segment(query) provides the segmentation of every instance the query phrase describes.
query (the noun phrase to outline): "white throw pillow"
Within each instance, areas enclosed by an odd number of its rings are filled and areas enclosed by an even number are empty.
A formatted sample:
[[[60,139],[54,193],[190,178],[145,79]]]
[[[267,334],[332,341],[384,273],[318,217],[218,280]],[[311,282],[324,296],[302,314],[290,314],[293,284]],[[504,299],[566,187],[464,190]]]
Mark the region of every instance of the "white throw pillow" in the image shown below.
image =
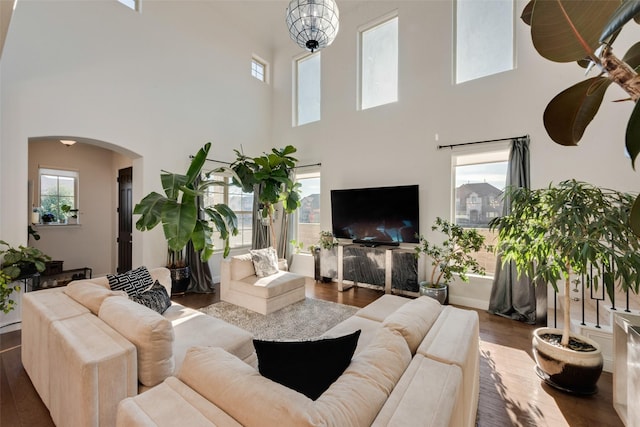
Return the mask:
[[[274,248],[270,247],[265,249],[251,250],[249,251],[251,255],[257,277],[265,277],[278,273],[278,261],[277,254]]]

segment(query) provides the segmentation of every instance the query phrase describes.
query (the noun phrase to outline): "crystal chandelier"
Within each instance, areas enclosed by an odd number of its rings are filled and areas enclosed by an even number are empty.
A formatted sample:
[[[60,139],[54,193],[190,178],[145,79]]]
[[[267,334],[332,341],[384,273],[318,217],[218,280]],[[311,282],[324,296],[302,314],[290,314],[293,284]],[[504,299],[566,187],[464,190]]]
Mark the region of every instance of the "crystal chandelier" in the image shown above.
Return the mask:
[[[312,52],[331,45],[337,34],[339,29],[339,11],[336,3],[332,0],[291,0],[286,11],[286,21],[290,36],[299,46]]]

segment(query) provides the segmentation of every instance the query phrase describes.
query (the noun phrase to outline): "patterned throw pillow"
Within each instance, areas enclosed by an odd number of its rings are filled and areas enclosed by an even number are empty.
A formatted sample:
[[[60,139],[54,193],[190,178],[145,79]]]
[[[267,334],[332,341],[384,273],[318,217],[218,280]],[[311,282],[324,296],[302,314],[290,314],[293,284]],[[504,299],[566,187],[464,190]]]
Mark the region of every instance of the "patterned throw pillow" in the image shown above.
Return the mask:
[[[264,277],[278,273],[278,261],[277,254],[274,248],[270,247],[265,249],[251,250],[249,251],[251,255],[257,277]]]
[[[171,306],[171,301],[169,296],[165,287],[156,280],[151,288],[141,293],[136,296],[132,296],[130,299],[151,309],[161,314]]]
[[[154,283],[152,278],[148,270],[144,265],[133,270],[117,275],[107,275],[107,277],[111,290],[117,291],[122,290],[126,292],[129,297],[135,296],[147,289]]]

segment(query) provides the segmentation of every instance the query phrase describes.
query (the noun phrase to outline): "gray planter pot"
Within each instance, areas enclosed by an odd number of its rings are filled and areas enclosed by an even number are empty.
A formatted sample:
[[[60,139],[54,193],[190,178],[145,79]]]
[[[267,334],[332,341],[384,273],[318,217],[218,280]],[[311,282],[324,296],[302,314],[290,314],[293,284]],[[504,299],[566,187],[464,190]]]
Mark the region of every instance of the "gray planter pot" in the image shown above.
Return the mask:
[[[431,287],[425,283],[420,283],[420,295],[425,295],[437,300],[440,304],[444,304],[448,302],[448,285],[442,285],[439,287]]]

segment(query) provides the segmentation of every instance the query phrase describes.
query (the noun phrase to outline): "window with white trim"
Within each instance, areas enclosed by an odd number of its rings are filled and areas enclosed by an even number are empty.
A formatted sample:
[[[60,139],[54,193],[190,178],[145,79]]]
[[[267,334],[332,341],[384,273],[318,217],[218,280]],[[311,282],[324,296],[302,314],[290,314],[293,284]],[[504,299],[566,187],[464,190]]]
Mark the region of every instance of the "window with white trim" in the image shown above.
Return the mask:
[[[513,70],[515,66],[515,55],[514,32],[515,20],[513,0],[495,0],[489,1],[467,0],[456,0],[455,4],[456,40],[456,73],[455,80],[457,84],[506,71]]]
[[[360,54],[359,58],[360,78],[360,109],[366,109],[398,101],[398,16],[394,13],[378,20],[375,24],[362,27],[359,32],[359,46]]]
[[[120,3],[126,6],[135,11],[140,11],[140,4],[141,0],[116,0]]]
[[[452,157],[452,172],[454,184],[454,222],[465,228],[473,228],[485,236],[485,244],[490,245],[496,245],[497,231],[490,231],[488,225],[492,218],[502,215],[502,198],[506,183],[509,149],[500,147],[490,151],[458,153]],[[473,255],[480,264],[486,271],[486,275],[490,277],[494,275],[496,264],[496,255],[491,251],[484,250]]]
[[[203,206],[211,206],[222,203],[227,205],[233,210],[237,217],[238,223],[238,234],[235,236],[230,236],[230,248],[237,248],[250,247],[252,239],[253,203],[253,193],[244,193],[240,187],[230,184],[232,178],[228,175],[222,174],[212,174],[209,179],[225,183],[222,185],[213,185],[208,187],[203,199]],[[214,233],[214,239],[213,241],[216,252],[224,249],[224,244],[218,233]]]
[[[251,75],[255,78],[263,82],[267,82],[267,63],[261,60],[254,56],[251,62]]]
[[[39,200],[41,215],[43,219],[48,213],[50,221],[45,222],[63,222],[66,216],[63,206],[67,206],[71,209],[77,209],[78,179],[78,171],[47,168],[39,168]]]
[[[319,51],[315,53],[306,55],[295,60],[294,70],[295,76],[295,84],[294,97],[295,101],[294,110],[294,125],[297,126],[321,120],[321,55]]]
[[[295,212],[295,229],[293,234],[295,241],[302,244],[302,252],[309,252],[309,246],[317,244],[321,230],[320,221],[321,210],[320,191],[320,171],[313,171],[315,172],[296,173],[296,182],[300,184],[300,197],[301,205]]]

